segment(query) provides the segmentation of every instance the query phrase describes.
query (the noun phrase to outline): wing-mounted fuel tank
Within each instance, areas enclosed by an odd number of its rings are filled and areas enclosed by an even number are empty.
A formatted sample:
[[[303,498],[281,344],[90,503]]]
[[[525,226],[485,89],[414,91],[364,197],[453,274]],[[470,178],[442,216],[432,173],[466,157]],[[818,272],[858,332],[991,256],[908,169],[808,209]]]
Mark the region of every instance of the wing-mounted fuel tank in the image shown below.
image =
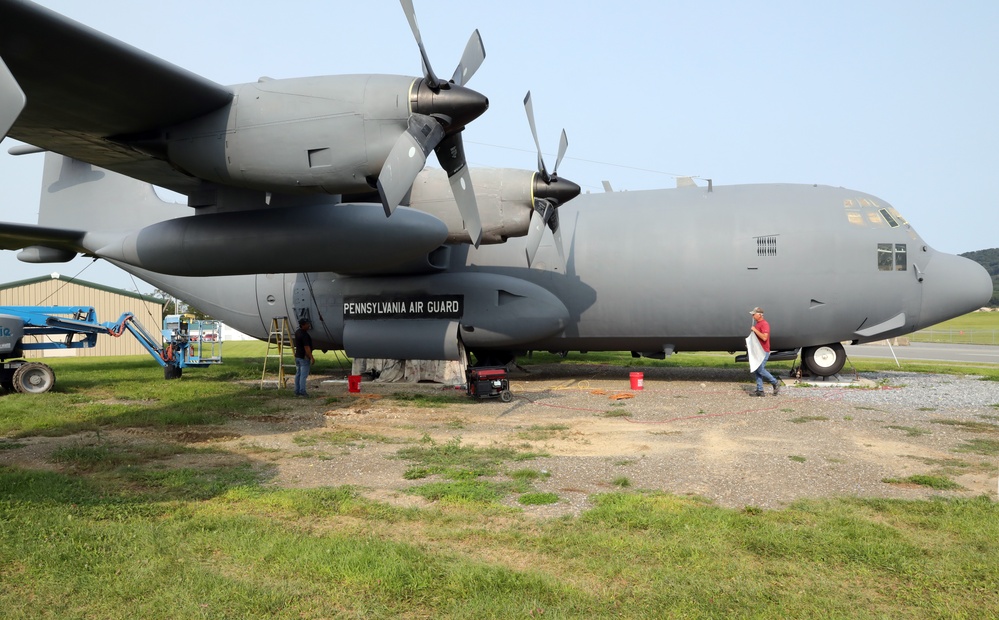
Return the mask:
[[[303,274],[296,275],[295,291],[308,288],[307,294],[291,296],[301,305],[304,297],[314,322],[319,318],[312,334],[317,348],[343,348],[349,356],[403,359],[458,359],[458,338],[468,348],[510,348],[559,334],[568,323],[569,313],[562,301],[544,288],[518,278],[495,274],[466,272],[395,278],[337,277],[332,274],[312,275],[307,283]],[[302,307],[289,308],[289,316],[300,315]]]
[[[162,221],[131,233],[86,233],[84,244],[94,255],[165,274],[185,276],[199,276],[334,270],[350,272],[355,265],[362,265],[368,269],[385,271],[417,259],[423,260],[444,241],[446,230],[440,221],[424,213],[408,209],[399,209],[394,217],[387,221],[379,205],[319,205],[198,215]]]

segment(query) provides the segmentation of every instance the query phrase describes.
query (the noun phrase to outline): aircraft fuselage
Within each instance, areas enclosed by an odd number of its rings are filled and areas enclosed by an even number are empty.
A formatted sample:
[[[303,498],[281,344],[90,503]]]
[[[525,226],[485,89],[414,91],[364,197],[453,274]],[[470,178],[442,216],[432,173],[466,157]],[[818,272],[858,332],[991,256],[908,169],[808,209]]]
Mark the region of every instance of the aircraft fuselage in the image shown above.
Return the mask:
[[[176,278],[141,272],[142,277],[251,335],[265,339],[272,317],[310,315],[316,325],[312,336],[318,349],[346,349],[349,356],[389,357],[393,347],[413,358],[452,357],[457,336],[473,351],[635,351],[651,355],[690,350],[742,351],[750,323],[749,309],[763,305],[773,329],[773,349],[792,349],[848,341],[860,343],[902,335],[981,307],[992,293],[988,272],[972,261],[932,250],[888,202],[848,189],[806,185],[749,185],[587,194],[559,209],[567,263],[563,266],[548,235],[531,269],[526,266],[523,237],[476,249],[461,244],[437,255],[429,272],[418,276],[344,277],[331,273],[214,277],[210,286],[194,278]],[[456,300],[447,313],[408,312],[444,300]],[[356,313],[360,301],[369,312]]]

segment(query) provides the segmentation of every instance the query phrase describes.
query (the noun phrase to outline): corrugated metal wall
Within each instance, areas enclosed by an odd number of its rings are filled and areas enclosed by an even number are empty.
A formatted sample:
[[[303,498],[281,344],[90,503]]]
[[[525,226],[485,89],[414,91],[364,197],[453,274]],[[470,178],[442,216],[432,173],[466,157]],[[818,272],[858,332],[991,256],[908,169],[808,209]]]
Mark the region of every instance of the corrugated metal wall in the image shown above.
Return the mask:
[[[87,306],[95,308],[98,322],[115,322],[124,312],[131,312],[149,333],[157,338],[162,328],[163,305],[147,297],[93,286],[85,282],[56,279],[45,279],[37,281],[28,281],[23,285],[0,289],[0,305],[35,306]],[[25,357],[84,356],[112,356],[147,355],[146,351],[129,332],[117,338],[107,335],[99,335],[96,346],[92,348],[34,351],[25,351]]]

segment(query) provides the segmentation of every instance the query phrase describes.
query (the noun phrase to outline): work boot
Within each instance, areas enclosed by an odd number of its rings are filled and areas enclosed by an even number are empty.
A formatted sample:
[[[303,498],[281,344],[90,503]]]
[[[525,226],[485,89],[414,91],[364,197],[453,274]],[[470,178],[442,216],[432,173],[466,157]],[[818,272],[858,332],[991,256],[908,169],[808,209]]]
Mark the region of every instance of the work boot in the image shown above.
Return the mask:
[[[780,392],[780,383],[778,382],[773,384],[773,396],[778,396]]]
[[[764,397],[765,395],[763,391],[761,390],[756,390],[752,395],[752,396],[757,397]]]

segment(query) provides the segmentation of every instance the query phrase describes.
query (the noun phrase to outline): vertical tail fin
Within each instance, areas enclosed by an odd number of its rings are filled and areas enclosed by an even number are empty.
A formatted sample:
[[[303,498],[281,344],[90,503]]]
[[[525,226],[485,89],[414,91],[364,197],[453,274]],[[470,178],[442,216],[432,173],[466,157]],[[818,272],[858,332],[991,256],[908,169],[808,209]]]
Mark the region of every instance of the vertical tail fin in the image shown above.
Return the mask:
[[[42,226],[71,229],[89,232],[115,232],[135,230],[165,220],[192,214],[188,207],[159,199],[152,185],[73,159],[47,151],[45,158],[38,224]]]

